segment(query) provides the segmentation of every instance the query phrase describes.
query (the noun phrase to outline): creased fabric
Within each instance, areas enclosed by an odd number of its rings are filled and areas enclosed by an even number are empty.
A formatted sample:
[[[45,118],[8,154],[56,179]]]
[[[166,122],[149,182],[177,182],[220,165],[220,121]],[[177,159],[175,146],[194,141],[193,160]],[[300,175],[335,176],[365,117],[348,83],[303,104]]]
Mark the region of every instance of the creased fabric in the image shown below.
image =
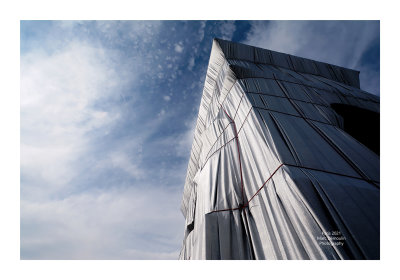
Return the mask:
[[[379,156],[343,130],[347,121],[332,108],[331,104],[342,104],[356,107],[379,113],[379,98],[360,89],[358,71],[285,54],[221,40],[214,39],[188,167],[181,208],[185,219],[185,231],[180,259],[379,259],[380,241]]]

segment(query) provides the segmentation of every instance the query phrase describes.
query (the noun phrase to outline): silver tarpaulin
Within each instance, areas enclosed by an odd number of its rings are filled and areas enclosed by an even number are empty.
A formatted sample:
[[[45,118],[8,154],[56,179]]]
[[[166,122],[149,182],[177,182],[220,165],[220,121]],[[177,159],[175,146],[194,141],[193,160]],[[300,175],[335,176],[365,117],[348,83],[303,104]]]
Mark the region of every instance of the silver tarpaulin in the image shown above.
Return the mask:
[[[361,123],[365,128],[366,116],[377,116],[379,124],[379,98],[360,89],[358,71],[285,54],[221,40],[214,39],[189,162],[181,209],[185,219],[185,235],[179,259],[380,259],[379,155],[359,136],[362,125],[351,126],[354,119],[348,112],[361,118]],[[363,113],[357,113],[350,108],[357,108]]]

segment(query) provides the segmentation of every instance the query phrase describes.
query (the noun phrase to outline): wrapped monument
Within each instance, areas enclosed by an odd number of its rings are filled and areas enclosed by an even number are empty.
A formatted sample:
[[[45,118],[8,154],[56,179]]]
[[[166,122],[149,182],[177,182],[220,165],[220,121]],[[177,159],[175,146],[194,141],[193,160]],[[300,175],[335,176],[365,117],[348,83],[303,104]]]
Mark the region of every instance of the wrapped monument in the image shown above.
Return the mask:
[[[185,235],[179,259],[380,259],[380,241],[379,98],[360,89],[359,72],[349,69],[286,54],[222,40],[214,39],[212,48],[188,167],[181,208],[185,218]]]

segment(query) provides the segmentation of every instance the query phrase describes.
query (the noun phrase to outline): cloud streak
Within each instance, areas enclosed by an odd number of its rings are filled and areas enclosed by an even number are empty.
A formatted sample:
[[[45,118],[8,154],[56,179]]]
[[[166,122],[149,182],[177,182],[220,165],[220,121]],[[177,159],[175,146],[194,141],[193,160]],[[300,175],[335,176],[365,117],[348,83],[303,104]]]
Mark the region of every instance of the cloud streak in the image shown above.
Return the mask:
[[[141,69],[141,57],[135,56],[132,64],[124,61],[127,53],[73,36],[63,48],[53,50],[53,43],[46,49],[37,48],[21,55],[21,258],[28,259],[141,259],[177,258],[181,236],[182,217],[179,211],[181,191],[177,186],[175,176],[163,170],[158,170],[165,180],[164,188],[157,188],[147,179],[153,172],[143,158],[143,144],[152,145],[150,139],[164,122],[169,113],[160,118],[145,119],[146,109],[131,110],[142,103],[138,88],[139,80],[147,71]],[[113,40],[113,27],[97,23],[106,40]],[[82,23],[61,25],[68,32]],[[166,149],[165,145],[152,148],[156,154],[161,154],[160,149]],[[121,126],[128,121],[132,121],[129,126]],[[159,176],[153,174],[153,179],[157,180]],[[133,35],[139,36],[137,28]],[[119,23],[114,28],[122,28]],[[148,27],[143,32],[148,35]]]
[[[44,53],[30,53],[21,57],[21,171],[23,177],[38,177],[46,183],[40,185],[41,191],[33,189],[28,193],[31,197],[36,193],[45,193],[44,189],[48,185],[52,185],[47,194],[59,191],[75,176],[74,164],[85,152],[90,144],[87,134],[99,130],[104,130],[120,118],[118,111],[111,108],[104,110],[95,106],[95,102],[113,99],[111,93],[123,83],[115,72],[103,50],[73,42],[58,52],[51,55]],[[24,184],[22,184],[23,195],[25,193]]]
[[[69,196],[62,200],[50,200],[45,202],[21,201],[21,214],[24,218],[21,222],[21,230],[25,237],[21,240],[22,258],[27,259],[33,258],[38,259],[153,259],[176,258],[178,251],[175,244],[180,242],[182,237],[174,228],[182,225],[176,218],[175,205],[179,204],[179,200],[174,191],[143,186],[143,189],[133,188],[91,192]],[[131,242],[138,239],[142,242]],[[153,226],[157,224],[157,231]],[[37,248],[42,248],[38,253]]]

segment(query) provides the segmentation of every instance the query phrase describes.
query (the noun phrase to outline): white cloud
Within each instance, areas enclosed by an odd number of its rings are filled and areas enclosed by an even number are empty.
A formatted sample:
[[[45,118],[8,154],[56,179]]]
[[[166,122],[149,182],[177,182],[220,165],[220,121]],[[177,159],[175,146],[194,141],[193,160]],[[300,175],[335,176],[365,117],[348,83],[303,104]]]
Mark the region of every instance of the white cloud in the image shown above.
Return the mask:
[[[108,158],[110,161],[113,167],[119,168],[123,170],[133,177],[136,178],[143,178],[144,176],[144,172],[142,168],[135,163],[131,161],[125,153],[117,152],[116,153],[112,153]]]
[[[200,27],[198,31],[199,36],[199,40],[200,42],[203,41],[205,33],[206,22],[205,21],[201,21],[200,23]]]
[[[167,95],[163,96],[163,99],[168,102],[169,101],[171,100],[171,97]]]
[[[128,40],[133,40],[140,41],[146,43],[150,41],[159,34],[160,28],[163,22],[159,21],[95,21],[95,30],[101,33],[101,36],[116,44],[120,44],[125,42]]]
[[[195,60],[194,57],[191,57],[189,60],[188,66],[188,70],[191,71],[193,68],[195,64]]]
[[[194,137],[195,130],[197,122],[197,114],[194,114],[192,118],[185,122],[186,130],[176,139],[175,143],[178,143],[175,147],[177,155],[184,157],[189,159],[190,153],[191,150]]]
[[[53,53],[33,51],[21,56],[21,257],[36,259],[174,259],[178,257],[183,221],[179,208],[181,196],[181,186],[172,190],[168,183],[154,188],[145,180],[152,171],[142,167],[142,144],[165,120],[168,115],[164,109],[158,118],[140,120],[141,108],[132,112],[130,108],[138,97],[134,91],[131,95],[129,103],[120,103],[122,89],[136,81],[137,66],[125,62],[117,52],[76,41],[72,42]],[[134,126],[139,120],[146,129],[138,135],[134,134],[128,138],[119,138],[98,153],[99,145],[103,140],[101,135],[107,135],[125,116],[124,110],[130,110]],[[131,184],[120,176],[114,179],[124,180],[113,184],[113,179],[104,186],[96,186],[97,181],[80,176],[88,171],[89,178],[111,175],[117,169],[137,183]],[[138,68],[142,64],[135,58]],[[157,170],[168,174],[167,170]]]
[[[167,112],[163,109],[158,113],[158,117],[163,117],[166,113]]]
[[[177,53],[182,53],[184,49],[184,47],[180,44],[175,44],[174,49]]]
[[[98,129],[104,130],[115,122],[119,117],[119,112],[112,107],[106,110],[97,108],[93,105],[101,100],[109,101],[114,98],[112,94],[116,89],[124,83],[117,74],[109,60],[110,54],[101,49],[78,43],[72,43],[61,50],[51,55],[41,52],[33,52],[21,57],[21,172],[22,176],[36,177],[42,179],[41,193],[58,191],[62,188],[68,187],[68,182],[76,175],[76,169],[73,163],[82,156],[90,143],[87,134]]]
[[[175,231],[181,228],[182,219],[179,211],[181,189],[153,188],[145,185],[141,188],[127,188],[93,192],[93,191],[70,196],[66,199],[45,201],[40,203],[27,200],[21,200],[21,243],[22,257],[26,259],[32,258],[37,259],[178,259],[179,251],[175,244],[180,243],[183,231]],[[139,240],[142,242],[132,242]]]
[[[360,80],[361,88],[371,93],[380,95],[380,73],[368,67],[363,66],[357,69],[360,71]]]
[[[235,25],[233,21],[223,21],[220,25],[220,30],[222,37],[222,39],[229,40],[231,40],[236,29]]]

